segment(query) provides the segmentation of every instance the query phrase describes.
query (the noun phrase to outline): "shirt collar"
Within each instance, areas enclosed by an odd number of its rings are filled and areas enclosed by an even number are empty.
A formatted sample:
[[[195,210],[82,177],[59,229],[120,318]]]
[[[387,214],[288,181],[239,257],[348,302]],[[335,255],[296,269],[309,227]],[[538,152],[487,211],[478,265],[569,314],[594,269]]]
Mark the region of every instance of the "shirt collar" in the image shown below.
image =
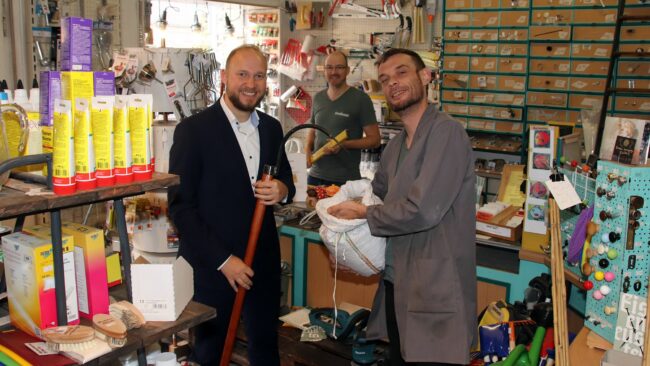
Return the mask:
[[[259,125],[259,116],[256,110],[251,113],[249,119],[246,121],[238,121],[234,114],[230,109],[225,102],[225,98],[221,97],[219,100],[220,104],[226,115],[231,126],[235,127],[238,122],[244,123],[250,121],[256,129]]]

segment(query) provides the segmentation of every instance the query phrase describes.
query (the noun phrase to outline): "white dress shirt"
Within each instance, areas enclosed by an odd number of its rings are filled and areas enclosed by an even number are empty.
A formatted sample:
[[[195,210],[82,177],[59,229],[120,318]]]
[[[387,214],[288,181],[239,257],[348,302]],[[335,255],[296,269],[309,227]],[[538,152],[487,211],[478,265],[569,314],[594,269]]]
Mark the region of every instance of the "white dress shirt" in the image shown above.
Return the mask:
[[[257,175],[259,167],[260,151],[260,143],[258,127],[259,125],[259,117],[256,111],[252,111],[247,121],[238,121],[223,99],[225,98],[220,98],[220,104],[226,115],[236,137],[243,157],[246,163],[249,178],[251,183],[251,187],[254,193],[254,185],[257,180]],[[228,261],[232,255],[230,255],[218,268],[220,271]]]

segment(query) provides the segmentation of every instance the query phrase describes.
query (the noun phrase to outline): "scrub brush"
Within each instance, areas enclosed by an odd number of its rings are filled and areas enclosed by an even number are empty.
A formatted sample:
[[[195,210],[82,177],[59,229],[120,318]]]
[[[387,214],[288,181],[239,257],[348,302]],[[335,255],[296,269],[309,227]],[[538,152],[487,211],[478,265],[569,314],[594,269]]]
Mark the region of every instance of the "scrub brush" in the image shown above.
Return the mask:
[[[61,326],[44,329],[41,335],[50,350],[57,352],[73,352],[91,348],[95,346],[95,331],[91,327],[79,325],[72,326]]]
[[[99,339],[107,342],[112,348],[121,347],[125,345],[127,341],[127,328],[121,320],[113,316],[106,314],[97,314],[93,316],[93,325],[95,332],[95,336]]]
[[[140,327],[146,323],[146,321],[142,313],[131,303],[127,301],[121,301],[114,303],[110,304],[109,309],[109,314],[121,320],[126,326],[128,330]]]

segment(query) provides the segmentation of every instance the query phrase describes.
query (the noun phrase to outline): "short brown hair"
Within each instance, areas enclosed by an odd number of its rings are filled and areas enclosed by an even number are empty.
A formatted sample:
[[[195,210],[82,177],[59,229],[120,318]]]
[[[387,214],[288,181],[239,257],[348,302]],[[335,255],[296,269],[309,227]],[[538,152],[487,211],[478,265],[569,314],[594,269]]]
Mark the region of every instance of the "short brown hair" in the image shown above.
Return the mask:
[[[240,46],[239,46],[232,50],[228,56],[226,62],[226,70],[229,67],[231,60],[238,52],[248,50],[252,51],[262,60],[264,60],[265,66],[267,61],[267,57],[260,49],[260,48],[255,45],[249,44],[245,44]]]
[[[416,66],[417,71],[423,70],[426,66],[423,61],[421,57],[415,52],[411,50],[402,48],[392,48],[387,51],[383,53],[380,57],[375,63],[376,66],[379,66],[384,63],[390,58],[396,55],[401,54],[405,54],[409,56],[412,60]]]

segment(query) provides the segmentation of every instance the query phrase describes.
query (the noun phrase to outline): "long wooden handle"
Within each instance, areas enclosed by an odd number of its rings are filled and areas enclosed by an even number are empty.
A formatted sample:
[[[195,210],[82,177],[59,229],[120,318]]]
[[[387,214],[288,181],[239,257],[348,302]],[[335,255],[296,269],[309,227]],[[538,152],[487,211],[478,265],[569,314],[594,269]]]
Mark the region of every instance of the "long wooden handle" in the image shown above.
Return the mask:
[[[246,293],[246,289],[242,287],[238,287],[230,319],[226,338],[220,362],[220,366],[228,366],[230,362],[236,336],[238,326]],[[252,267],[252,265],[260,233],[266,207],[261,200],[257,199],[254,211],[245,254],[244,262],[247,266]],[[265,182],[273,180],[273,175],[265,173],[260,180]]]

